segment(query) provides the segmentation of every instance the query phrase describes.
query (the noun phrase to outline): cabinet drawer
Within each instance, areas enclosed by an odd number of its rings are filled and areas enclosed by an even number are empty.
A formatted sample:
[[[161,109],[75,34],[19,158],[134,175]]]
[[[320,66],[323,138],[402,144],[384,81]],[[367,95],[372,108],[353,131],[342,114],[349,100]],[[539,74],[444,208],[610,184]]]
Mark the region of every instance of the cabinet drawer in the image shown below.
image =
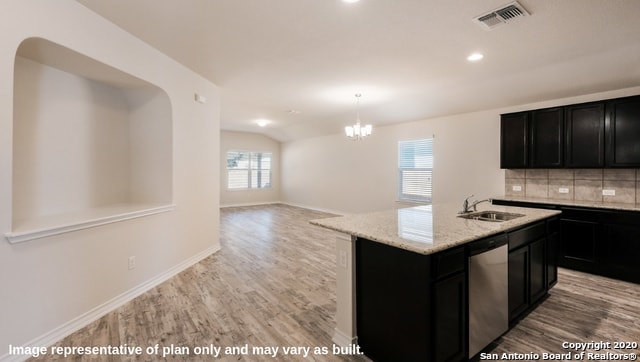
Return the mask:
[[[614,211],[609,210],[600,212],[600,221],[603,223],[620,225],[624,225],[636,227],[640,227],[640,212],[634,211]]]
[[[528,243],[539,239],[545,237],[546,233],[546,224],[544,221],[509,233],[509,249],[510,251]]]
[[[433,255],[432,263],[433,267],[433,279],[439,279],[455,273],[464,271],[465,267],[465,255],[463,246],[455,249],[442,252]]]
[[[601,211],[591,210],[587,209],[569,208],[562,208],[562,219],[572,220],[587,221],[591,221],[596,222],[600,219]]]

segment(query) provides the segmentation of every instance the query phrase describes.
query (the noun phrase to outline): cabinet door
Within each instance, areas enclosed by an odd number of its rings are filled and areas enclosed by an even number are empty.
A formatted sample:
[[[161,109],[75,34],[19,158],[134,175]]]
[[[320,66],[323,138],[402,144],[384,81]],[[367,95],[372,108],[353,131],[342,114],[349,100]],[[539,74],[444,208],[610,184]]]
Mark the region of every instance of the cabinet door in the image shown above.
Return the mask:
[[[607,144],[606,151],[606,166],[611,167],[640,167],[640,96],[611,100],[606,103],[607,113],[605,123],[606,140]]]
[[[530,267],[529,273],[530,281],[529,287],[530,299],[529,301],[531,305],[536,302],[546,294],[546,272],[547,272],[545,264],[545,238],[532,242],[529,246],[530,259],[529,263]]]
[[[606,224],[604,227],[604,242],[602,246],[602,261],[603,269],[607,271],[610,276],[638,283],[640,283],[640,227],[637,225],[628,225]]]
[[[509,253],[509,264],[508,268],[509,272],[508,276],[509,294],[509,320],[511,321],[515,320],[518,316],[528,308],[529,282],[529,250],[528,246],[524,246]]]
[[[363,352],[373,360],[427,360],[432,351],[429,343],[430,339],[431,293],[429,286],[430,257],[364,239],[358,238],[356,242],[356,319],[359,344]]]
[[[547,291],[557,283],[557,268],[558,264],[557,261],[559,238],[559,233],[552,233],[547,239]]]
[[[562,219],[562,226],[561,253],[558,261],[558,265],[588,272],[594,272],[597,268],[597,261],[596,244],[598,237],[598,222],[579,220],[572,220]]]
[[[531,132],[530,147],[531,156],[530,167],[539,168],[545,168],[562,167],[564,162],[563,150],[564,148],[564,120],[563,108],[557,108],[538,110],[531,112],[530,128]]]
[[[433,309],[434,313],[432,317],[434,330],[432,332],[434,340],[432,344],[434,349],[433,361],[456,361],[463,360],[466,354],[466,336],[467,332],[466,308],[467,304],[466,299],[466,294],[467,286],[465,273],[460,273],[434,284],[433,305]]]
[[[516,168],[524,168],[528,167],[528,139],[529,135],[528,128],[528,112],[521,112],[517,113],[505,114],[501,116],[501,168],[505,169]]]
[[[603,102],[583,104],[565,107],[565,125],[566,143],[565,166],[572,168],[588,168],[595,167],[599,168],[604,167],[605,127],[605,108]]]

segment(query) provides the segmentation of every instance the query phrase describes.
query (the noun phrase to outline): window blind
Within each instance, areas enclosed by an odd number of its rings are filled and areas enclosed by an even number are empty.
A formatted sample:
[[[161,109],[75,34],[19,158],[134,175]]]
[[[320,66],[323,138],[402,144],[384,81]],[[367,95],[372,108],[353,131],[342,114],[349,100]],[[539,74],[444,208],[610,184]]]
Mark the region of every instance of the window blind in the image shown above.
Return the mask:
[[[433,139],[419,139],[421,140],[400,141],[398,145],[398,200],[426,203],[430,203],[432,199],[433,148]]]
[[[272,154],[269,152],[227,151],[227,158],[228,189],[271,188],[271,178]]]

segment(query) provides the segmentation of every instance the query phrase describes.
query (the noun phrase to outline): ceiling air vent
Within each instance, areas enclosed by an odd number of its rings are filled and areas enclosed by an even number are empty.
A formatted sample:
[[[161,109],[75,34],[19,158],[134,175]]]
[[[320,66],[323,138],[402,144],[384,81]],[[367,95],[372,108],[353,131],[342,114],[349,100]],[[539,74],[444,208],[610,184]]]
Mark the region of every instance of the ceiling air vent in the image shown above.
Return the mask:
[[[506,23],[516,18],[530,15],[518,2],[514,2],[474,18],[474,22],[478,23],[482,27],[486,30],[490,30],[498,26]]]

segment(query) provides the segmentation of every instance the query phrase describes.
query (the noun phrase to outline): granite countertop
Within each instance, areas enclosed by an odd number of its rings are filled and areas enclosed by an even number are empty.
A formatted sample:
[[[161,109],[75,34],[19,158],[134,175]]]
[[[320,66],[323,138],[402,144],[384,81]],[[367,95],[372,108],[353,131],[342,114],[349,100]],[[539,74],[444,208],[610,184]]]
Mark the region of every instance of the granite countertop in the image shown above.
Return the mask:
[[[568,200],[553,199],[547,198],[520,197],[514,196],[504,196],[502,197],[495,197],[494,200],[498,200],[535,203],[542,204],[566,206],[571,206],[592,208],[616,210],[627,211],[640,211],[640,204],[634,203],[619,203],[599,201]]]
[[[482,204],[478,205],[478,211],[489,210],[523,214],[524,216],[509,221],[495,222],[465,219],[457,216],[460,209],[460,204],[437,204],[412,207],[385,211],[312,220],[312,224],[355,236],[364,238],[422,254],[430,254],[451,248],[455,246],[511,230],[536,221],[560,214],[561,211]]]

